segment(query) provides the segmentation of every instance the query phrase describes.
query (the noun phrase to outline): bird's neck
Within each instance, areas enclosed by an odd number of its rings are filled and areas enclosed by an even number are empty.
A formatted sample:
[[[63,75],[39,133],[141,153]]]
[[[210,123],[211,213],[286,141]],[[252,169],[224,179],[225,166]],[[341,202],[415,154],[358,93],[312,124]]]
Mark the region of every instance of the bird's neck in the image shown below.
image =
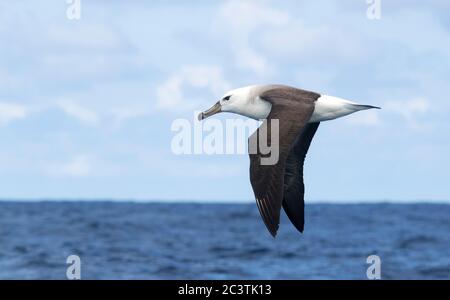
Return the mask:
[[[245,105],[240,106],[238,109],[237,113],[244,116],[254,119],[259,120],[266,119],[270,113],[272,105],[267,101],[264,100],[259,97],[256,97],[247,101],[246,101]]]

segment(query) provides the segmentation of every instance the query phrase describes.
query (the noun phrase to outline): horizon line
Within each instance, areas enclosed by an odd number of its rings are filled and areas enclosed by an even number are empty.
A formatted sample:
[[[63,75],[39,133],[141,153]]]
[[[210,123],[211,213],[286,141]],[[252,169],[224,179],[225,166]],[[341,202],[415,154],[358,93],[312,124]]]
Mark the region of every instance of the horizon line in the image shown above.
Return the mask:
[[[139,203],[146,204],[144,203],[167,204],[250,204],[254,203],[254,200],[242,200],[244,199],[234,200],[218,199],[214,200],[194,199],[161,199],[115,198],[101,197],[103,198],[74,198],[64,197],[58,198],[52,197],[44,198],[46,197],[32,198],[0,198],[0,203],[42,203],[46,202],[63,203],[78,203],[97,202],[120,203]],[[338,199],[334,200],[325,199],[319,200],[313,200],[305,201],[305,204],[450,204],[450,200],[444,200],[432,199],[428,200],[420,199],[406,199],[402,200],[394,199],[348,200],[342,200]]]

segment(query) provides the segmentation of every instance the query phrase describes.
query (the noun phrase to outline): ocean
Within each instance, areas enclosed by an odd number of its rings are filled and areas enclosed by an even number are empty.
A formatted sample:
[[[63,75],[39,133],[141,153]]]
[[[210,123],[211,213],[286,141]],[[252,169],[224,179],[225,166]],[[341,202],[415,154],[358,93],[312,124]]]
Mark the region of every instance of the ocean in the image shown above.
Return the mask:
[[[255,204],[195,204],[111,202],[50,202],[0,202],[0,279],[66,279],[67,258],[70,254],[79,256],[81,263],[80,274],[82,279],[367,279],[367,256],[378,255],[381,261],[381,279],[450,279],[450,204],[307,204],[305,234],[298,233],[283,214],[278,237],[274,240],[266,230],[261,220]]]

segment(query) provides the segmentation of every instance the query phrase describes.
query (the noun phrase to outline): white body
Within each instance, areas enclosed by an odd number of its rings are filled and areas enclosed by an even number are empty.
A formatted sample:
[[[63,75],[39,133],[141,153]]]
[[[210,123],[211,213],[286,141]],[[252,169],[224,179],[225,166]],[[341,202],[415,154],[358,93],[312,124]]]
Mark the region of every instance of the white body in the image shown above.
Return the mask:
[[[225,94],[224,98],[231,95],[231,99],[227,101],[221,100],[222,111],[235,113],[259,120],[266,119],[271,111],[272,104],[258,97],[265,86],[260,86],[254,85],[233,90]],[[357,111],[368,109],[368,107],[343,99],[331,96],[323,95],[315,102],[315,109],[308,123],[327,121],[342,117],[353,113]]]

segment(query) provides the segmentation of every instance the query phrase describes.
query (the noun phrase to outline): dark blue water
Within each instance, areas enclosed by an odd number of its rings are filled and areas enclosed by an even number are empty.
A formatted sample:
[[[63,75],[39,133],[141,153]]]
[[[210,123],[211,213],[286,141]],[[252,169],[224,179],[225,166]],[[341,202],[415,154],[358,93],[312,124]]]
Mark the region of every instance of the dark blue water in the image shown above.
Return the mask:
[[[366,279],[366,257],[373,254],[379,255],[382,262],[381,269],[382,279],[450,279],[450,205],[424,204],[307,205],[306,229],[303,235],[296,232],[287,219],[283,218],[278,237],[274,239],[267,233],[255,205],[169,204],[152,204],[76,202],[66,203],[19,203],[5,202],[0,204],[0,279],[66,279],[66,256],[73,254],[81,256],[81,279]]]

